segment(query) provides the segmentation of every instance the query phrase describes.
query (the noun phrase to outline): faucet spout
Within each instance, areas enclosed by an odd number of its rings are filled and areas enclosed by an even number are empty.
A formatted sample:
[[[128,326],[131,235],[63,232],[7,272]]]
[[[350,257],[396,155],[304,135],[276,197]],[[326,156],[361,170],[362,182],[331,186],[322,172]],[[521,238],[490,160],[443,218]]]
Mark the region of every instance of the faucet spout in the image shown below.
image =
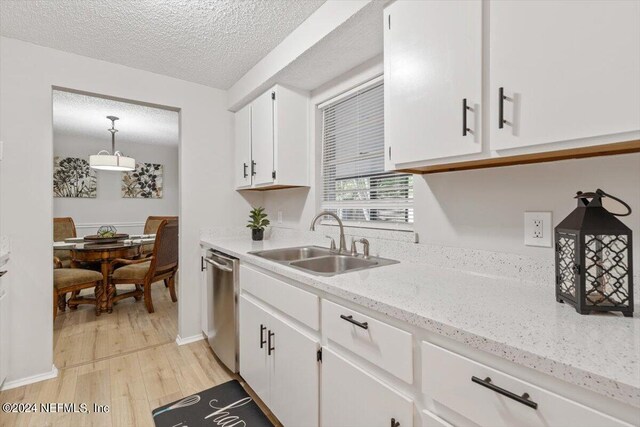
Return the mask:
[[[337,215],[332,212],[328,211],[322,211],[316,215],[311,222],[310,231],[315,231],[315,225],[318,219],[325,215],[333,217],[338,223],[340,232],[339,243],[339,252],[341,253],[346,251],[346,243],[343,224],[341,220]]]

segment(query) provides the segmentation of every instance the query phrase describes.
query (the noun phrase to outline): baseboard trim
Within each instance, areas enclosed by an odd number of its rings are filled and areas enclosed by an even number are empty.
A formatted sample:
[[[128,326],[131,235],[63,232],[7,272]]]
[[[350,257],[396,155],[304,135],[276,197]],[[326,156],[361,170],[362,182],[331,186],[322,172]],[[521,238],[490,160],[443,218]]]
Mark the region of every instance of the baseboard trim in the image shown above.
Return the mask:
[[[20,379],[9,381],[5,381],[0,389],[3,391],[19,387],[38,382],[54,378],[58,376],[58,370],[55,365],[52,365],[51,371],[35,375]]]
[[[199,341],[205,339],[205,338],[204,334],[199,334],[184,338],[183,338],[178,335],[175,341],[178,346],[179,344],[179,346],[188,344]]]

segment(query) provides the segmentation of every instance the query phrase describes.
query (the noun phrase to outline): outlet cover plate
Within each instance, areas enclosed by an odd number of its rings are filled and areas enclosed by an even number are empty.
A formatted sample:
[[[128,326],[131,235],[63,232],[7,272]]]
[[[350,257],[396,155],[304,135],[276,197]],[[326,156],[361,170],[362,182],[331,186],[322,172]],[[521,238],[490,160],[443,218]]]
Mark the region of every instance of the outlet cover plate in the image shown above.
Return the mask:
[[[524,212],[524,242],[526,246],[552,247],[553,238],[552,217],[552,212]]]

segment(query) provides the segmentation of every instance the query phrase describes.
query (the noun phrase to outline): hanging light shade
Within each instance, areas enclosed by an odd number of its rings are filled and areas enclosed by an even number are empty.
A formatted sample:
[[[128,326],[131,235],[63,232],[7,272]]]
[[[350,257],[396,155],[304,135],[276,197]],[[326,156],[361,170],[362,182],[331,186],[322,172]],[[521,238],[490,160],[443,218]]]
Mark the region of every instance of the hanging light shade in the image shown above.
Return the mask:
[[[119,120],[119,118],[114,116],[107,116],[107,119],[111,120],[113,126],[107,130],[111,133],[112,143],[112,154],[106,150],[102,150],[95,155],[90,155],[89,159],[90,167],[97,170],[118,171],[134,171],[136,166],[135,159],[124,155],[119,151],[115,151],[115,134],[118,130],[115,127],[115,120]]]

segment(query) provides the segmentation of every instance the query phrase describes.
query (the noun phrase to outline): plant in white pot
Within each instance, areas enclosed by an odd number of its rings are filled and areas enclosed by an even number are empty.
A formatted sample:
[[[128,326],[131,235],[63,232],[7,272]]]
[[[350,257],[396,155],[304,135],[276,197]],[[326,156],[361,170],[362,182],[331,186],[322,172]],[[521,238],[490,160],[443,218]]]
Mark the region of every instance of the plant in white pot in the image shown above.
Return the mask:
[[[257,241],[263,240],[264,230],[270,223],[269,219],[267,219],[267,215],[264,211],[264,207],[253,208],[250,212],[250,219],[247,227],[252,229],[252,240]]]

